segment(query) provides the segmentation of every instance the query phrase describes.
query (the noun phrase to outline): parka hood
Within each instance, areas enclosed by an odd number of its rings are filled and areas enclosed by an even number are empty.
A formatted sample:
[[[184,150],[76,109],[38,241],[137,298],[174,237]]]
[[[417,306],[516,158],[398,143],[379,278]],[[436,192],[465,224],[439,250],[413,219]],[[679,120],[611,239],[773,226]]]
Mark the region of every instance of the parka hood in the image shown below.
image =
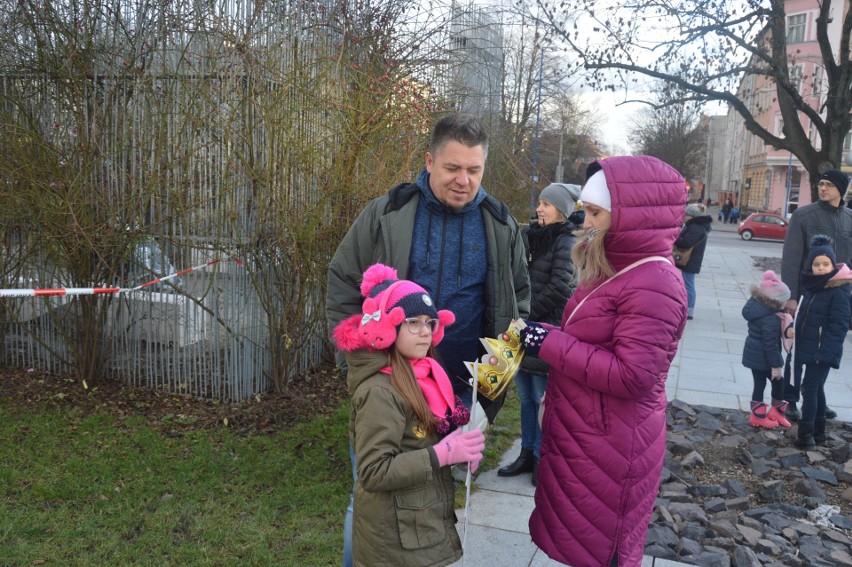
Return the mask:
[[[686,221],[687,225],[693,223],[706,226],[708,233],[712,228],[712,217],[708,215],[702,215],[700,216],[691,218],[690,220]]]
[[[784,302],[779,301],[770,297],[763,292],[759,285],[752,285],[750,290],[751,296],[761,306],[770,312],[777,312],[784,309]],[[753,313],[753,317],[746,316],[746,311],[744,307],[743,316],[748,320],[762,316],[764,316],[766,313],[759,314]],[[745,306],[749,306],[748,302]]]
[[[837,264],[837,272],[829,281],[826,287],[831,287],[840,286],[852,283],[852,270],[844,263]]]
[[[673,246],[682,226],[687,197],[687,191],[683,176],[666,163],[652,156],[616,156],[595,162],[589,167],[588,176],[600,169],[604,171],[610,193],[612,220],[605,241],[607,259],[617,271],[642,258],[657,255],[670,258]]]
[[[365,380],[369,378],[385,367],[389,365],[388,355],[386,351],[374,351],[361,350],[346,353],[346,358],[348,366],[347,385],[350,395],[354,393],[358,386]]]

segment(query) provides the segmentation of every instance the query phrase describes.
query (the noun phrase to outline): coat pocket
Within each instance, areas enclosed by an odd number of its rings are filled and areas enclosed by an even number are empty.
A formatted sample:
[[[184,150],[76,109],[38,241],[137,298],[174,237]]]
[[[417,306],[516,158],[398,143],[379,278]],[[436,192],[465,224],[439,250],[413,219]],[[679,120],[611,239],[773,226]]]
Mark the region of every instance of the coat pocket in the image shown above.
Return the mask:
[[[445,540],[447,536],[444,515],[445,504],[436,484],[429,484],[407,490],[395,492],[394,498],[401,544],[404,549],[419,549],[433,546]]]
[[[571,403],[578,415],[582,416],[582,422],[590,429],[597,433],[606,435],[609,431],[606,406],[605,396],[595,390],[583,387],[576,392],[572,393]]]

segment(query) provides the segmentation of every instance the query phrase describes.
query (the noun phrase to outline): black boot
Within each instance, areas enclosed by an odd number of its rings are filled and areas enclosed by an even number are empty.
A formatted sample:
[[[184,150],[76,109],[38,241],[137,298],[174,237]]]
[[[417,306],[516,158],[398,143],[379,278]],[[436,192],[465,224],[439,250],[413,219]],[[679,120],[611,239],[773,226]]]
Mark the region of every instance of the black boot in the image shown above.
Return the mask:
[[[532,486],[537,487],[538,483],[538,473],[539,459],[536,458],[534,462],[533,468],[532,471],[531,482]]]
[[[837,412],[830,408],[831,407],[826,406],[825,411],[825,417],[828,419],[835,419],[837,416]]]
[[[789,402],[784,412],[784,416],[790,421],[798,421],[801,417],[799,410],[796,407],[796,402]]]
[[[522,449],[518,458],[511,464],[501,468],[498,471],[498,476],[505,477],[510,477],[525,473],[532,472],[535,464],[535,458],[533,452],[527,449]]]
[[[798,428],[798,435],[794,442],[794,446],[800,449],[814,449],[816,445],[814,438],[814,422],[799,421]]]
[[[825,430],[826,426],[826,418],[816,417],[814,423],[814,428],[813,435],[814,441],[817,446],[826,446],[827,442],[826,434]]]

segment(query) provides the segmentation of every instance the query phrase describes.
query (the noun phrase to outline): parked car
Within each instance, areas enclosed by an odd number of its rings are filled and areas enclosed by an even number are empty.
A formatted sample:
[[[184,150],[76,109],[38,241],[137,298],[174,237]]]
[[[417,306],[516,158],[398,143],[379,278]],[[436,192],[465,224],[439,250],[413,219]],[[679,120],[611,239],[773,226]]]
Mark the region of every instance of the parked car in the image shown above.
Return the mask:
[[[749,215],[745,220],[740,223],[737,230],[743,240],[751,240],[752,238],[784,240],[787,232],[788,223],[781,215],[767,212],[757,212]]]

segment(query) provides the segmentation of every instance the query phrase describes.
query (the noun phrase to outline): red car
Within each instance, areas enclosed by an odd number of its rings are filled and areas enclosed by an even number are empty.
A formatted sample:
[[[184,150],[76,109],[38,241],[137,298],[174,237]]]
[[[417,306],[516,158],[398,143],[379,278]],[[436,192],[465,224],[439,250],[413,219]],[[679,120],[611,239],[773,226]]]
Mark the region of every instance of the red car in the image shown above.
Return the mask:
[[[781,215],[767,212],[757,212],[751,214],[743,221],[739,225],[737,230],[743,240],[751,240],[752,238],[784,240],[787,232],[788,223]]]

